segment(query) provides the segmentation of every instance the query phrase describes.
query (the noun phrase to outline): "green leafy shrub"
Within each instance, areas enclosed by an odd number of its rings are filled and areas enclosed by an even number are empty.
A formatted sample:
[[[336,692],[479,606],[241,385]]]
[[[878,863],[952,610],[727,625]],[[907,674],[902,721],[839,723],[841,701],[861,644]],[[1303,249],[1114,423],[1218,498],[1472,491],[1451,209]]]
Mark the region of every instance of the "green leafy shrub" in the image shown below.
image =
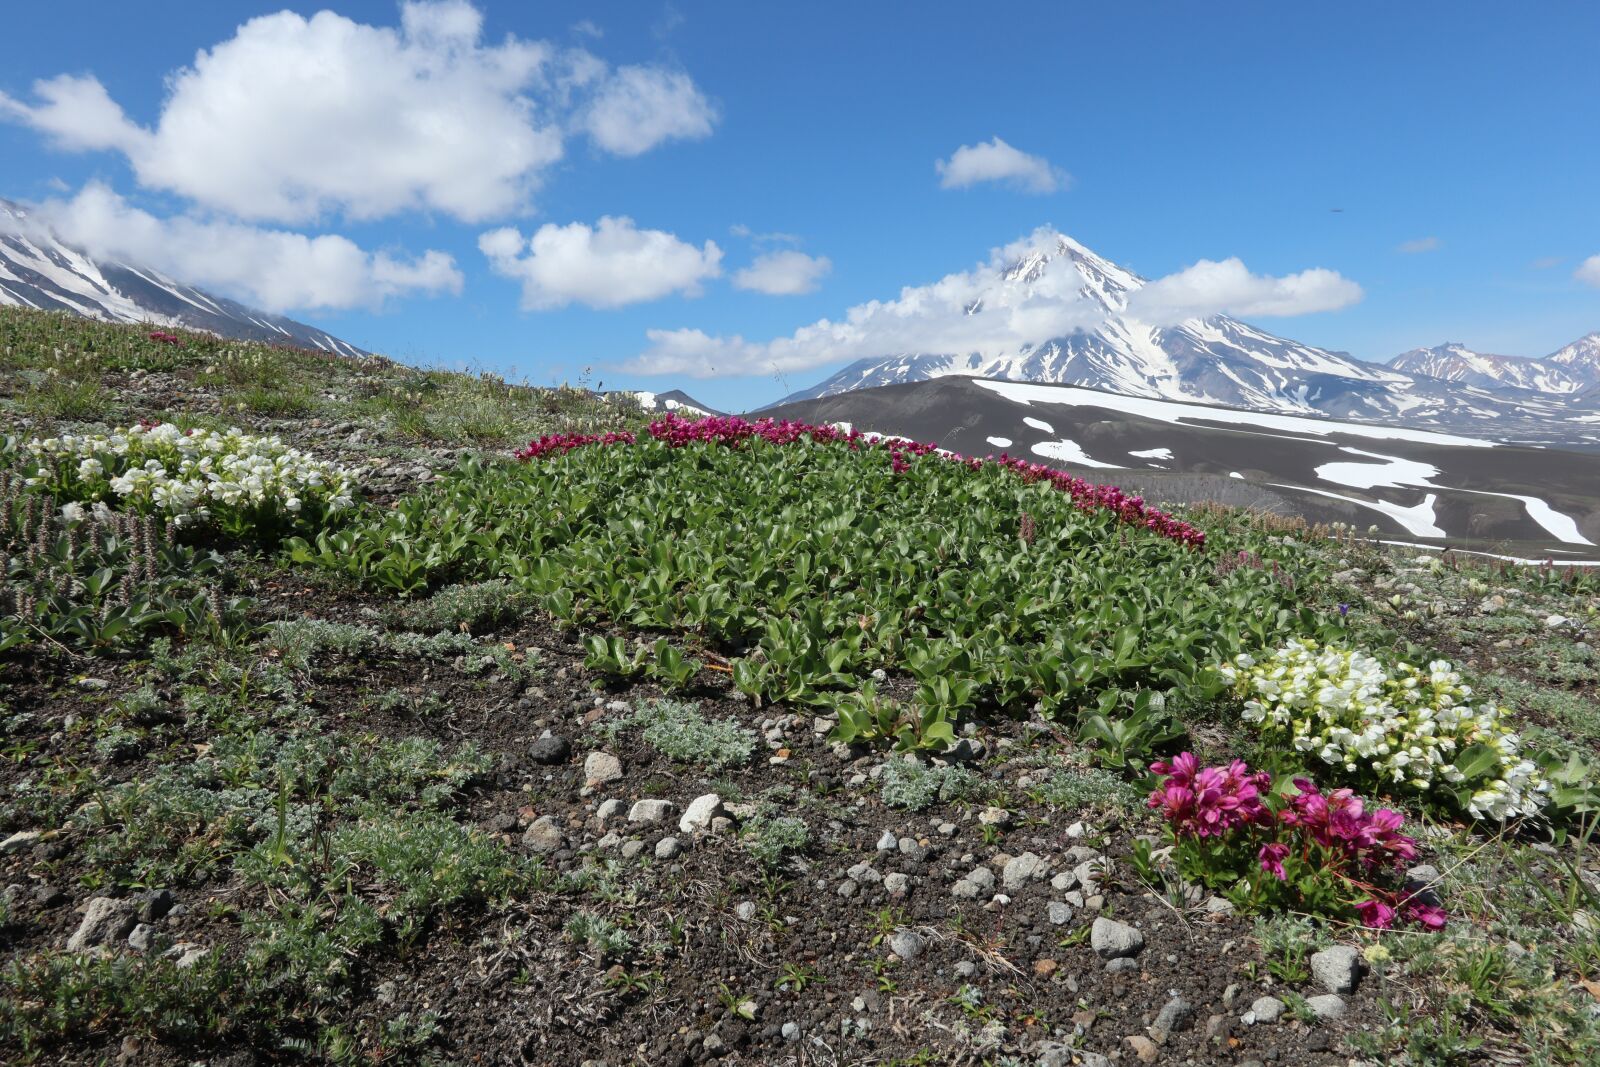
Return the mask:
[[[917,715],[932,709],[930,725],[953,723],[979,706],[1070,714],[1098,702],[1103,692],[1181,689],[1203,697],[1219,688],[1212,665],[1245,649],[1317,629],[1321,620],[1265,567],[1219,571],[1207,554],[1122,523],[1108,512],[1080,510],[1068,495],[1004,471],[929,460],[897,472],[888,454],[836,445],[788,448],[751,441],[736,448],[697,444],[675,449],[648,439],[634,446],[584,449],[527,464],[471,463],[383,511],[366,511],[350,526],[290,542],[295,560],[341,571],[375,587],[410,597],[447,584],[504,579],[566,626],[692,634],[703,646],[729,654],[735,685],[758,700],[826,703],[861,686],[877,667],[904,670],[915,678]],[[649,655],[631,645],[589,649],[597,668],[619,675],[645,674]],[[1316,571],[1293,542],[1252,535],[1251,548],[1313,580]],[[1017,517],[1028,512],[1034,537],[1018,551]]]

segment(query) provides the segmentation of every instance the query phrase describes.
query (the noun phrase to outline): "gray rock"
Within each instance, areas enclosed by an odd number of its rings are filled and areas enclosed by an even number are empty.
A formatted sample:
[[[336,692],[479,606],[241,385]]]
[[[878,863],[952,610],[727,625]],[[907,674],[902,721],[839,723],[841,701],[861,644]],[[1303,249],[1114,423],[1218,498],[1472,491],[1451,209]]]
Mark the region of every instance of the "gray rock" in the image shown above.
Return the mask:
[[[855,882],[867,884],[877,884],[883,881],[883,876],[870,864],[863,862],[850,867],[846,872],[848,877]]]
[[[977,972],[977,966],[972,960],[962,960],[957,963],[955,967],[955,972],[958,977],[967,978],[973,977]]]
[[[1057,874],[1050,880],[1052,888],[1061,892],[1072,890],[1077,884],[1076,876],[1068,870]]]
[[[1075,1063],[1072,1047],[1060,1042],[1047,1041],[1039,1043],[1034,1050],[1037,1055],[1036,1067],[1072,1067]]]
[[[1439,906],[1443,903],[1438,891],[1441,881],[1440,872],[1431,865],[1424,864],[1415,866],[1406,871],[1406,888],[1416,902],[1424,905]]]
[[[548,734],[537,739],[530,748],[528,754],[530,760],[536,764],[545,765],[553,765],[565,763],[571,756],[571,745],[566,739],[559,736]]]
[[[991,825],[1003,828],[1010,824],[1011,816],[1006,809],[992,806],[984,809],[980,812],[978,818],[981,825]]]
[[[1085,895],[1093,895],[1098,893],[1107,866],[1103,859],[1084,860],[1076,866],[1073,871],[1074,876]]]
[[[1053,925],[1065,925],[1073,919],[1075,912],[1071,906],[1058,902],[1050,902],[1047,907],[1047,919]]]
[[[895,834],[889,830],[885,830],[883,834],[876,843],[876,850],[882,852],[895,850],[898,845],[898,840]]]
[[[1002,879],[1005,888],[1010,891],[1019,890],[1031,881],[1045,876],[1048,872],[1048,864],[1039,856],[1032,852],[1026,852],[1018,856],[1014,857],[1006,863],[1003,870]]]
[[[917,958],[926,949],[926,941],[924,937],[914,931],[902,928],[897,930],[889,936],[888,943],[890,950],[901,959],[909,962]]]
[[[986,866],[978,866],[966,875],[966,879],[985,891],[991,891],[995,888],[996,880],[993,871]]]
[[[39,840],[42,835],[41,831],[19,831],[8,836],[4,841],[0,841],[0,854],[7,854],[24,850],[30,848]]]
[[[684,833],[697,833],[709,831],[714,820],[726,814],[721,797],[713,792],[696,798],[688,805],[679,821],[679,830]]]
[[[584,770],[586,785],[592,787],[608,783],[620,779],[623,775],[623,768],[619,758],[604,752],[593,752],[585,759]]]
[[[855,896],[860,891],[860,884],[848,878],[842,881],[837,890],[838,895],[842,898],[849,899]]]
[[[1254,1001],[1242,1020],[1248,1024],[1269,1024],[1277,1021],[1282,1015],[1285,1009],[1285,1003],[1277,998],[1270,996],[1262,996]]]
[[[209,953],[209,949],[191,942],[178,942],[162,952],[163,958],[173,959],[177,968],[182,969],[187,969],[195,965]]]
[[[782,1037],[785,1041],[792,1042],[799,1041],[801,1034],[800,1026],[793,1022],[785,1022],[781,1028],[780,1032]]]
[[[909,893],[910,885],[908,876],[902,873],[896,872],[884,877],[883,884],[885,889],[891,897],[897,899],[905,897]]]
[[[951,892],[955,897],[962,899],[976,899],[985,892],[979,885],[968,878],[963,878],[958,880],[952,885]]]
[[[1159,1043],[1164,1043],[1170,1034],[1186,1031],[1192,1027],[1195,1013],[1193,1006],[1180,997],[1174,996],[1163,1006],[1149,1030],[1150,1034]]]
[[[738,918],[744,921],[749,921],[754,919],[757,914],[757,907],[755,903],[751,901],[743,901],[737,905],[735,911]]]
[[[1145,939],[1142,932],[1133,927],[1115,920],[1101,916],[1096,918],[1091,928],[1090,941],[1092,949],[1103,959],[1129,958],[1138,954],[1144,947]]]
[[[597,841],[596,847],[601,850],[607,850],[616,848],[621,845],[623,840],[619,834],[613,831],[606,834]]]
[[[683,846],[676,837],[669,836],[660,840],[655,847],[654,854],[658,860],[670,860],[675,858],[683,852]]]
[[[142,922],[135,925],[127,939],[129,946],[136,951],[142,953],[150,952],[158,946],[159,938],[158,932],[154,926]]]
[[[1307,998],[1306,1004],[1319,1020],[1328,1021],[1336,1020],[1343,1016],[1347,1009],[1343,998],[1335,994],[1330,993]]]
[[[897,845],[899,852],[911,862],[921,862],[926,856],[926,848],[912,837],[903,837],[898,840]]]
[[[84,917],[78,928],[68,939],[66,947],[69,952],[82,952],[94,947],[121,940],[129,934],[137,922],[137,904],[134,900],[97,897],[90,900],[85,909]]]
[[[1223,916],[1232,916],[1236,911],[1235,906],[1232,902],[1224,898],[1213,895],[1204,902],[1203,910],[1210,915]]]
[[[1330,993],[1348,993],[1354,990],[1359,981],[1362,965],[1360,953],[1354,947],[1339,945],[1314,953],[1310,960],[1312,975],[1316,982]]]
[[[624,860],[630,860],[634,859],[642,853],[645,847],[644,842],[638,839],[630,839],[621,845],[620,854]]]
[[[627,807],[623,801],[619,799],[612,798],[602,802],[597,809],[596,817],[599,822],[603,826],[623,817]]]
[[[146,892],[141,898],[139,916],[142,922],[155,922],[173,911],[176,901],[174,894],[168,889],[163,888]]]
[[[529,826],[522,836],[522,844],[536,853],[544,854],[556,851],[562,847],[563,837],[561,827],[552,816],[542,816]]]
[[[657,799],[644,799],[635,803],[629,811],[628,818],[629,823],[642,823],[655,824],[667,820],[676,808],[671,802]]]
[[[1124,957],[1111,960],[1107,962],[1104,969],[1107,973],[1114,974],[1134,973],[1140,970],[1139,964],[1132,958]]]

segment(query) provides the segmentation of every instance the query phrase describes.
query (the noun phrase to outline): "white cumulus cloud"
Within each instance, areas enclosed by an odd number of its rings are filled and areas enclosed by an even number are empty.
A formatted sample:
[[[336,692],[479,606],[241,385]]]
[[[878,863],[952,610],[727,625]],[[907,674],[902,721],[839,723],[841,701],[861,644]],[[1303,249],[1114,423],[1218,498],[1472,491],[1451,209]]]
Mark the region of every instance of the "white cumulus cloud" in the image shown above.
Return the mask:
[[[686,74],[650,67],[628,66],[620,68],[603,83],[582,117],[584,127],[598,146],[619,156],[637,156],[671,139],[697,139],[709,136],[717,116],[714,108]]]
[[[1246,318],[1290,316],[1335,310],[1357,303],[1365,294],[1358,284],[1329,269],[1315,268],[1280,277],[1252,274],[1236,256],[1222,261],[1202,260],[1185,269],[1152,282],[1137,290],[1129,301],[1129,313],[1151,322],[1167,322],[1225,314]]]
[[[1588,258],[1582,262],[1574,272],[1574,277],[1579,281],[1600,289],[1600,253]]]
[[[214,289],[269,311],[376,307],[395,296],[460,292],[463,277],[448,254],[433,250],[413,258],[365,250],[341,235],[311,235],[192,217],[160,218],[132,205],[103,184],[92,183],[70,199],[47,201],[30,214],[29,222],[46,226],[55,236],[94,255],[150,267],[190,285]]]
[[[686,74],[650,66],[613,67],[586,51],[508,36],[497,43],[484,42],[482,14],[466,0],[414,0],[402,4],[399,27],[368,25],[326,10],[306,18],[288,10],[251,19],[167,79],[168,92],[154,126],[135,123],[92,76],[64,76],[37,82],[32,103],[0,95],[0,117],[33,126],[65,150],[113,150],[126,156],[140,185],[176,194],[241,219],[301,223],[334,211],[353,218],[374,218],[411,210],[429,210],[476,222],[525,210],[544,173],[562,157],[568,133],[585,133],[605,151],[632,156],[670,139],[706,136],[715,120],[714,110]]]
[[[831,261],[826,257],[814,257],[792,249],[761,254],[750,266],[735,272],[733,283],[736,287],[772,295],[798,295],[816,291],[822,278],[831,270]]]
[[[700,296],[703,281],[719,276],[722,250],[709,239],[700,248],[664,231],[639,229],[631,218],[607,216],[592,227],[584,223],[546,224],[527,238],[511,226],[481,234],[478,244],[495,272],[522,282],[522,307],[531,310],[555,309],[576,302],[597,308],[611,308],[659,299],[675,292],[688,296]]]
[[[1395,250],[1403,254],[1419,254],[1438,250],[1442,245],[1441,240],[1433,235],[1419,238],[1407,240],[1399,244]]]
[[[1060,254],[1066,243],[1058,233],[1044,227],[1026,238],[992,251],[987,261],[966,272],[952,273],[928,285],[905,287],[895,299],[868,302],[849,308],[840,319],[821,319],[786,336],[764,341],[709,334],[699,329],[649,330],[647,349],[623,368],[634,373],[717,377],[797,371],[841,361],[904,354],[999,355],[1103,324],[1109,314],[1104,306],[1084,293],[1086,280],[1069,255]],[[1317,269],[1283,277],[1252,275],[1236,258],[1219,263],[1204,261],[1134,291],[1128,316],[1151,327],[1219,314],[1286,315],[1341,307],[1361,297],[1361,288],[1332,271]],[[1036,252],[1051,255],[1042,268],[1019,280],[1008,269]]]
[[[1032,193],[1046,194],[1065,189],[1070,182],[1070,176],[1041,157],[1020,151],[997,136],[988,142],[960,146],[948,160],[938,160],[935,165],[943,188],[965,188],[981,182],[1005,182]]]

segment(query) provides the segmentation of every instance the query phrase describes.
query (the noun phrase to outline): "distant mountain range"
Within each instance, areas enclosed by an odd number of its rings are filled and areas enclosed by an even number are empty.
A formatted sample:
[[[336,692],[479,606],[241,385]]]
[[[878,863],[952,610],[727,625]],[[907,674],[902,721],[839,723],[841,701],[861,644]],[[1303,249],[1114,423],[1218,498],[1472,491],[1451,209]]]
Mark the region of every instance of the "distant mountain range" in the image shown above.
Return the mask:
[[[1578,395],[1600,387],[1600,331],[1589,335],[1544,358],[1538,358],[1478,353],[1459,343],[1448,343],[1431,348],[1411,350],[1393,358],[1387,366],[1405,373],[1426,376],[1488,389],[1513,388],[1560,396]]]
[[[142,322],[204,330],[226,337],[283,343],[353,356],[370,354],[364,350],[322,330],[283,316],[267,313],[180,283],[142,265],[97,260],[82,250],[67,245],[30,220],[24,208],[8,200],[0,199],[0,304],[62,311],[114,322]]]
[[[1286,339],[1224,315],[1185,321],[1173,326],[1150,325],[1130,313],[1130,299],[1147,281],[1062,234],[1054,234],[1002,272],[997,285],[1028,290],[1049,271],[1076,270],[1082,295],[1098,303],[1105,313],[1098,326],[997,354],[900,353],[859,360],[817,385],[786,397],[779,406],[864,389],[933,379],[949,375],[1082,386],[1132,396],[1196,402],[1258,411],[1477,429],[1481,432],[1510,432],[1528,440],[1563,440],[1594,429],[1600,409],[1600,333],[1593,334],[1541,360],[1479,355],[1456,344],[1406,353],[1384,366]],[[982,316],[985,301],[979,298],[967,313]]]

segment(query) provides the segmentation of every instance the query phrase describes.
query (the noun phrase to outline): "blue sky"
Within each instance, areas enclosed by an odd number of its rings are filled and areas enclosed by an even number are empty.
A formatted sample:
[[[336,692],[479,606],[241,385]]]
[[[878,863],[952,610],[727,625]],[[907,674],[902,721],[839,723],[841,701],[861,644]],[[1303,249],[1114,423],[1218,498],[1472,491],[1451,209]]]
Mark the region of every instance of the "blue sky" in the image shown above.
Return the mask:
[[[398,4],[350,1],[289,7],[306,18],[327,6],[344,19],[240,30],[275,4],[156,2],[130,5],[16,5],[5,15],[12,47],[0,89],[0,196],[58,205],[87,241],[134,229],[208,284],[271,301],[360,345],[415,362],[490,367],[540,384],[590,375],[610,387],[684,388],[712,404],[738,409],[770,401],[836,369],[823,346],[777,376],[755,354],[730,377],[645,376],[618,371],[652,347],[646,331],[687,330],[763,343],[987,262],[991,251],[1049,225],[1150,278],[1235,256],[1262,286],[1317,268],[1336,273],[1345,293],[1254,321],[1273,332],[1377,361],[1410,347],[1459,339],[1480,350],[1540,356],[1600,326],[1600,265],[1588,285],[1580,265],[1600,252],[1600,68],[1593,62],[1600,12],[1594,4],[1023,4],[981,13],[968,4],[478,3],[479,28],[462,0],[416,6],[410,42],[424,82],[436,63],[453,64],[448,89],[400,82],[391,103],[339,112],[353,126],[310,140],[307,95],[382,92],[360,78],[379,27],[405,45]],[[293,48],[301,60],[314,44],[348,67],[349,79],[302,91],[260,77],[263,48]],[[958,151],[999,139],[1042,169],[995,182],[955,165]],[[812,291],[775,295],[735,284],[759,254],[788,251],[828,260],[826,272],[793,257],[756,285]],[[311,148],[250,160],[253,115],[283,120],[277,143]],[[104,95],[76,92],[50,112],[37,80],[92,75]],[[353,241],[298,269],[291,234]],[[497,260],[483,237],[511,226],[522,240],[549,226],[547,246],[502,237]],[[533,133],[513,152],[499,125],[522,115]],[[170,80],[212,49],[208,77]],[[603,217],[621,218],[614,248],[595,238]],[[538,75],[504,73],[539,50]],[[1244,314],[1264,304],[1223,300],[1218,309]],[[295,275],[264,289],[273,269]]]

